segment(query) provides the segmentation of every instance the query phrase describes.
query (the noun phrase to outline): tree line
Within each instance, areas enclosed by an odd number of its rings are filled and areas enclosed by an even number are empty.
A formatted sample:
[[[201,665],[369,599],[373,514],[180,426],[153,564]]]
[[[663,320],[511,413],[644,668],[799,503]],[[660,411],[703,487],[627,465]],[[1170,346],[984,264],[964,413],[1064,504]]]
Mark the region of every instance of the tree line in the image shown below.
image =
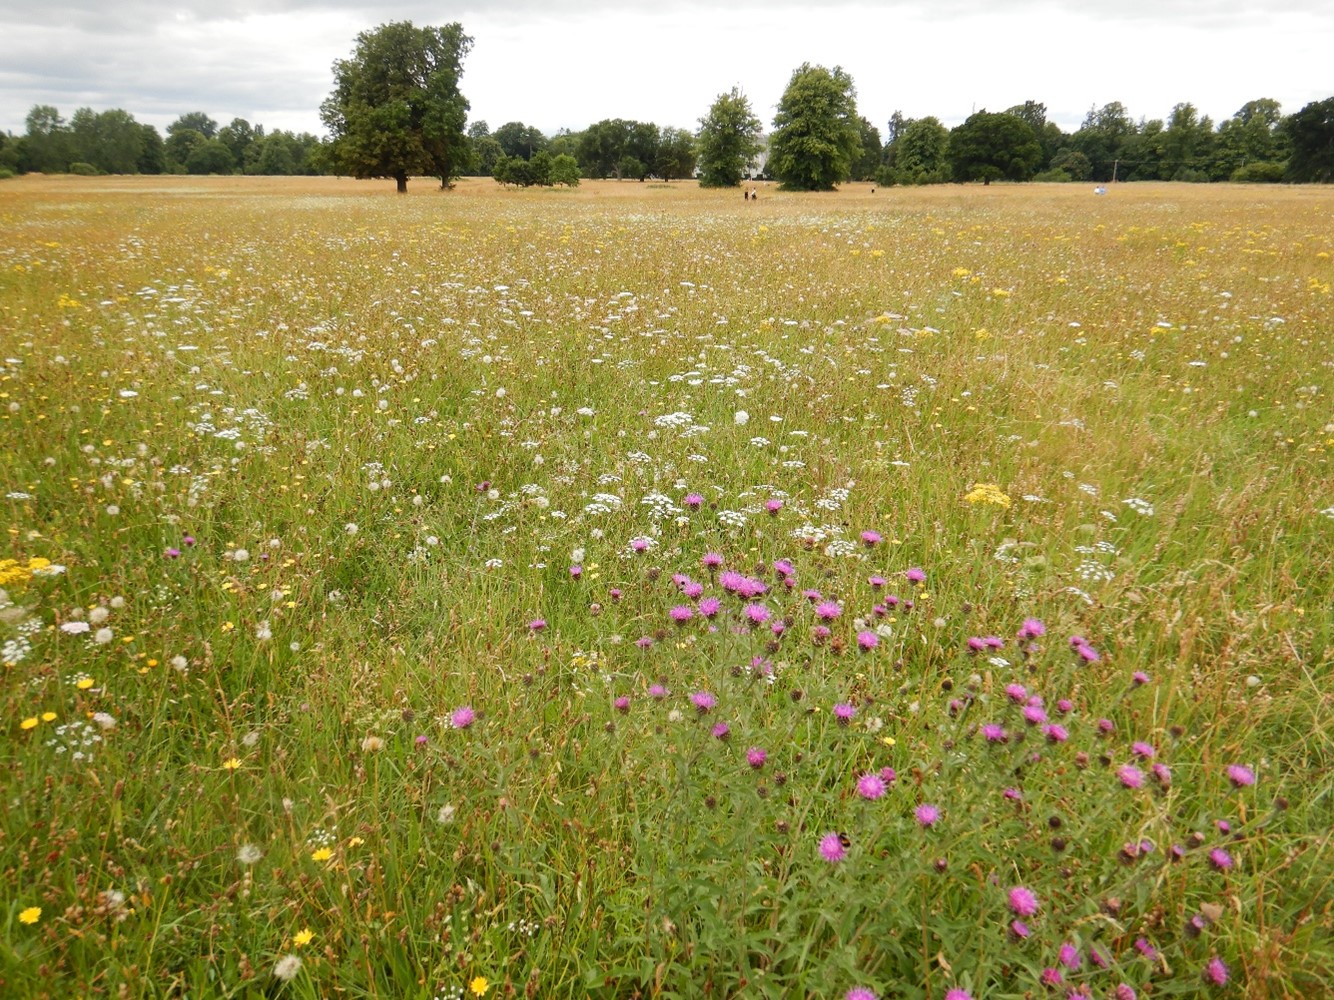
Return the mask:
[[[313,134],[276,130],[269,132],[238,117],[223,127],[202,110],[183,114],[167,127],[165,139],[153,125],[138,122],[133,115],[119,108],[99,112],[87,107],[78,109],[67,121],[53,105],[35,105],[27,115],[23,135],[0,133],[0,170],[11,173],[140,174],[225,174],[288,175],[328,173],[327,146]]]
[[[697,177],[702,186],[733,187],[746,178],[765,177],[793,190],[830,190],[847,180],[903,185],[975,181],[1139,181],[1329,182],[1334,179],[1334,96],[1284,116],[1278,102],[1267,97],[1248,102],[1230,118],[1216,124],[1188,102],[1175,105],[1167,119],[1133,120],[1119,101],[1090,109],[1079,129],[1069,134],[1047,119],[1046,105],[1032,100],[999,112],[979,111],[951,130],[934,117],[910,119],[895,111],[883,133],[858,111],[854,81],[843,68],[804,64],[793,71],[768,133],[739,87],[719,95],[694,130],[616,118],[550,136],[518,120],[492,130],[485,121],[468,122],[469,103],[460,88],[464,60],[473,43],[458,23],[432,28],[396,21],[358,34],[351,57],[334,62],[334,88],[319,110],[330,137],[265,130],[238,118],[223,128],[201,111],[180,116],[163,137],[125,112],[79,109],[67,123],[50,105],[32,108],[24,136],[0,135],[0,171],[70,171],[78,173],[323,173],[395,180],[400,193],[411,176],[435,176],[445,188],[460,176],[489,176],[506,185],[576,185],[582,177],[640,180]]]

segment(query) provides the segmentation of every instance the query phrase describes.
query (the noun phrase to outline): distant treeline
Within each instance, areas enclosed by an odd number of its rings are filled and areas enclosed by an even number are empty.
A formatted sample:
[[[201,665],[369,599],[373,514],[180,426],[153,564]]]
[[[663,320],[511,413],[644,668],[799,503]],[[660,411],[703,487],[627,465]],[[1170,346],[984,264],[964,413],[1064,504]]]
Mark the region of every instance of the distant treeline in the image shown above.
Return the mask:
[[[1002,158],[1004,168],[993,173],[1015,180],[1110,182],[1143,180],[1281,182],[1328,182],[1334,179],[1334,98],[1309,104],[1294,114],[1283,116],[1279,102],[1264,98],[1245,103],[1232,117],[1216,124],[1189,103],[1176,104],[1167,119],[1133,120],[1119,101],[1089,111],[1079,129],[1069,134],[1048,119],[1045,104],[1029,101],[997,114],[979,112],[951,131],[935,117],[912,119],[895,112],[883,133],[863,117],[858,117],[862,152],[850,163],[850,179],[888,185],[942,183],[980,177],[975,164]],[[67,122],[53,106],[37,105],[28,113],[24,135],[0,134],[0,174],[33,172],[105,174],[166,173],[288,175],[338,172],[329,143],[309,133],[269,132],[238,117],[223,127],[202,111],[182,115],[162,134],[122,110],[79,109]],[[699,133],[626,119],[606,119],[578,132],[563,130],[552,136],[516,120],[491,130],[484,120],[468,125],[462,175],[490,176],[505,184],[577,183],[579,177],[671,180],[697,174]],[[763,151],[742,168],[746,177],[767,177],[767,155]],[[1016,118],[1027,127],[1021,130],[1007,124]]]
[[[67,121],[54,106],[36,105],[26,117],[26,131],[22,136],[0,133],[0,171],[14,173],[137,174],[236,174],[283,175],[326,173],[323,141],[311,134],[276,130],[266,133],[264,128],[237,117],[224,127],[202,111],[182,115],[168,127],[165,139],[153,125],[141,123],[121,108],[100,112],[80,107]]]

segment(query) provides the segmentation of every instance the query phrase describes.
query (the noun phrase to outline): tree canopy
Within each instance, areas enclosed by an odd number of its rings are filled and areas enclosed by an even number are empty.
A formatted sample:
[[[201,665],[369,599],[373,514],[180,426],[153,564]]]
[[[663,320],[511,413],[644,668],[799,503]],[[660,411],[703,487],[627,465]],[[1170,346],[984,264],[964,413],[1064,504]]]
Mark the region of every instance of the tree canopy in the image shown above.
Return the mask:
[[[753,113],[749,101],[739,89],[734,87],[730,92],[718,96],[705,117],[700,119],[700,127],[696,138],[701,187],[732,187],[738,185],[751,163],[764,147],[761,141],[762,123]]]
[[[332,134],[332,157],[341,169],[357,178],[393,177],[400,193],[405,192],[410,174],[439,175],[443,187],[464,170],[470,150],[464,131],[470,105],[459,90],[463,61],[473,42],[458,23],[418,28],[410,22],[393,22],[359,34],[352,57],[334,62],[335,89],[321,106],[321,118]]]
[[[949,134],[948,155],[956,180],[983,180],[985,184],[998,179],[1022,181],[1030,179],[1039,167],[1042,157],[1041,147],[1031,126],[1020,117],[1006,113],[989,113],[984,110],[974,114]]]
[[[840,66],[832,70],[807,63],[795,70],[779,104],[770,141],[769,169],[786,190],[833,190],[836,184],[849,178],[854,164],[862,152],[862,135],[852,79]]]

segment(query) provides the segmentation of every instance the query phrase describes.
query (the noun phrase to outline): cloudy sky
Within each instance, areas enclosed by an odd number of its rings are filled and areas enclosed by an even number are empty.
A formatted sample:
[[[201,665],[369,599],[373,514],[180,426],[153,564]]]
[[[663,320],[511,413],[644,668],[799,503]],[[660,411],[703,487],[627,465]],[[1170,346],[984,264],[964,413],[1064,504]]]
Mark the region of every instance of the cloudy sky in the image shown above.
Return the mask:
[[[202,110],[224,123],[237,116],[273,128],[322,133],[317,107],[330,90],[332,60],[350,55],[356,33],[392,19],[439,24],[458,20],[476,41],[461,81],[475,120],[524,122],[549,132],[615,116],[693,128],[717,95],[739,84],[767,128],[792,70],[804,62],[842,65],[855,79],[860,111],[882,130],[894,109],[910,117],[934,115],[953,126],[977,109],[1000,110],[1028,99],[1045,102],[1051,119],[1073,131],[1091,106],[1120,100],[1134,118],[1165,118],[1175,103],[1188,101],[1218,121],[1251,99],[1272,96],[1289,112],[1334,95],[1334,5],[1327,0],[1116,0],[1106,3],[1042,0],[888,0],[876,4],[821,0],[742,0],[709,4],[693,0],[464,0],[457,4],[412,0],[380,5],[344,0],[0,0],[0,129],[20,133],[32,104],[54,104],[67,118],[77,107],[122,108],[162,129],[183,111]]]

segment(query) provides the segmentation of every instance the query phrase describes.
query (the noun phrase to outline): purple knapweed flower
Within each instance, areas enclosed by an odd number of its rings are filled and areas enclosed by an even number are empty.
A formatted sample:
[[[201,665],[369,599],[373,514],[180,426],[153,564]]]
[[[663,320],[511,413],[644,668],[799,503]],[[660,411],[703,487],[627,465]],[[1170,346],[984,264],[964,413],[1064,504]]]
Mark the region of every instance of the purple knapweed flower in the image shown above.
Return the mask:
[[[819,851],[822,857],[831,864],[841,862],[846,856],[846,848],[843,842],[843,838],[837,833],[826,833],[819,842]]]
[[[831,621],[837,618],[841,613],[841,608],[836,602],[830,601],[827,601],[817,604],[814,610],[817,617],[825,621]]]
[[[1001,725],[993,723],[988,723],[981,726],[981,731],[983,735],[988,742],[1006,742],[1009,736]]]
[[[1059,744],[1067,741],[1069,737],[1068,731],[1062,726],[1058,724],[1053,724],[1047,726],[1044,730],[1045,736],[1049,742]]]
[[[1209,959],[1204,968],[1203,975],[1206,982],[1216,986],[1224,986],[1229,980],[1229,970],[1220,958],[1214,956]]]
[[[1132,686],[1136,687],[1148,684],[1150,681],[1150,677],[1145,673],[1141,671],[1135,671],[1131,676]]]
[[[182,540],[184,545],[188,547],[192,547],[196,542],[195,536],[189,535],[185,535]]]
[[[746,753],[746,759],[749,767],[756,770],[760,769],[765,765],[767,758],[767,753],[764,749],[757,747],[750,747]]]
[[[1226,767],[1226,773],[1229,780],[1234,787],[1253,786],[1257,780],[1254,771],[1246,766],[1233,764]]]
[[[535,633],[543,631],[547,626],[547,622],[543,619],[537,618],[532,620],[528,624],[528,630]]]
[[[704,499],[700,494],[692,492],[687,494],[682,500],[685,505],[693,510],[697,510],[702,506]]]
[[[1047,714],[1041,706],[1031,704],[1024,707],[1021,713],[1026,722],[1031,725],[1038,725],[1046,722],[1048,718]]]
[[[986,640],[982,637],[975,636],[967,639],[966,645],[971,653],[979,653],[984,651],[987,647]]]
[[[1018,919],[1014,919],[1010,925],[1010,930],[1013,937],[1019,940],[1027,939],[1030,935],[1030,928],[1026,923]]]
[[[925,571],[917,567],[909,568],[905,573],[905,578],[910,582],[916,584],[924,583],[926,579],[926,575]]]
[[[1046,632],[1046,626],[1041,620],[1034,618],[1027,618],[1023,622],[1018,634],[1021,639],[1037,638],[1043,636]]]
[[[614,701],[614,708],[619,712],[623,714],[629,711],[631,700],[628,696],[619,696]]]
[[[1099,662],[1101,658],[1100,654],[1092,647],[1086,644],[1075,647],[1075,653],[1081,659],[1086,662]]]
[[[935,805],[929,804],[922,804],[917,807],[914,814],[917,822],[924,828],[929,828],[936,824],[940,819],[941,815],[940,810]]]
[[[669,693],[668,689],[660,683],[654,683],[648,689],[648,695],[655,700],[661,700],[666,698]]]
[[[862,542],[868,547],[872,547],[882,541],[882,536],[877,532],[873,530],[866,530],[861,532],[860,537]]]
[[[691,693],[689,699],[698,712],[702,714],[706,713],[715,707],[717,703],[716,696],[707,690],[700,690]]]
[[[701,563],[704,568],[711,570],[716,569],[723,565],[724,560],[721,554],[714,552],[706,552],[701,559]]]
[[[887,789],[886,783],[880,775],[873,773],[867,773],[860,776],[856,785],[857,794],[866,800],[875,800],[885,796]]]
[[[1028,695],[1027,689],[1022,685],[1016,683],[1012,683],[1006,686],[1005,691],[1006,695],[1013,701],[1017,703],[1022,703],[1027,699]]]
[[[1058,711],[1062,714],[1068,714],[1073,711],[1073,704],[1070,699],[1062,698],[1057,701],[1056,706]]]
[[[1171,772],[1167,765],[1160,763],[1154,763],[1151,767],[1151,772],[1156,782],[1163,788],[1170,788],[1172,777]]]
[[[703,593],[703,585],[695,581],[686,581],[680,588],[683,595],[691,600],[698,599]]]
[[[1158,951],[1145,937],[1138,937],[1134,943],[1134,947],[1146,958],[1150,961],[1155,961],[1158,955]]]
[[[717,598],[711,597],[707,597],[700,600],[698,606],[699,613],[706,618],[714,618],[720,611],[722,606],[721,601]]]
[[[835,718],[841,725],[845,725],[849,724],[856,714],[856,709],[853,705],[846,703],[838,703],[833,706],[832,712]]]
[[[1115,1000],[1137,1000],[1137,993],[1128,983],[1120,983],[1115,988],[1112,994]]]
[[[1018,917],[1029,917],[1036,913],[1039,907],[1038,897],[1031,890],[1023,886],[1016,886],[1009,891],[1008,898],[1010,908]]]
[[[1208,855],[1209,863],[1217,870],[1224,871],[1234,866],[1234,860],[1228,852],[1221,847],[1212,849]]]
[[[685,624],[693,618],[695,613],[693,608],[688,605],[679,605],[671,608],[669,614],[673,621],[678,624]]]
[[[571,578],[577,581],[582,576],[583,570],[582,565],[571,565],[568,571]]]
[[[1136,741],[1131,744],[1131,751],[1135,756],[1146,759],[1150,759],[1154,757],[1156,752],[1154,747],[1147,743],[1140,741]]]
[[[845,994],[845,1000],[878,1000],[875,993],[869,989],[862,987],[854,987]]]
[[[779,513],[784,506],[782,500],[774,498],[765,501],[764,505],[767,512],[771,515],[775,515]]]
[[[946,992],[945,996],[945,1000],[973,1000],[972,995],[966,990],[959,988],[954,988]]]
[[[712,727],[711,734],[714,738],[721,740],[725,740],[729,738],[730,734],[730,726],[725,722],[720,721]]]
[[[1058,960],[1060,964],[1070,971],[1076,971],[1082,966],[1082,959],[1078,950],[1073,944],[1066,942],[1060,948],[1058,954]]]
[[[879,773],[882,780],[887,786],[895,783],[897,779],[896,770],[892,767],[887,766],[882,768]]]
[[[1053,967],[1047,967],[1042,970],[1040,977],[1041,984],[1050,987],[1058,987],[1063,984],[1063,977],[1061,972],[1057,969]]]
[[[173,559],[179,558],[181,554],[181,549],[170,547],[165,550],[164,555],[166,558]]]
[[[1143,786],[1145,777],[1142,771],[1132,765],[1125,765],[1117,771],[1117,777],[1125,788],[1137,789]]]
[[[856,639],[858,646],[863,652],[868,652],[876,648],[879,644],[879,638],[875,632],[868,630],[864,630],[857,633]]]
[[[458,729],[465,729],[471,726],[477,717],[472,707],[466,705],[458,708],[453,711],[450,716],[450,723],[453,728]]]

